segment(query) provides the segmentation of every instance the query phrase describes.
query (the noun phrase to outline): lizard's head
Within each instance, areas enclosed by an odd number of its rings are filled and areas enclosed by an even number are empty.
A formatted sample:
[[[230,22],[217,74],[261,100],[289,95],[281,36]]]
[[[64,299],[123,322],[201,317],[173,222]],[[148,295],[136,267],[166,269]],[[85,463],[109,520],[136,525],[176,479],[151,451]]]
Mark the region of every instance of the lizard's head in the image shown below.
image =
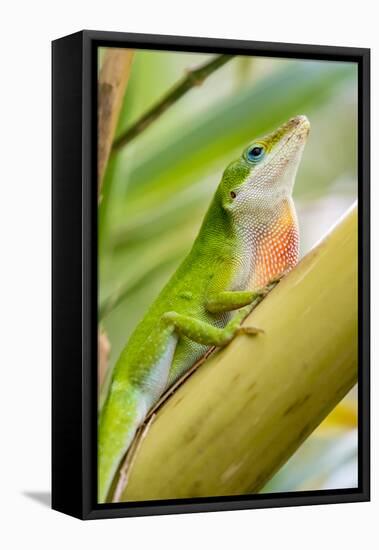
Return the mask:
[[[233,215],[236,220],[251,216],[266,215],[286,199],[291,197],[296,174],[301,158],[310,127],[308,119],[304,116],[296,116],[268,135],[255,141],[246,148],[240,158],[230,164],[225,171],[220,187],[222,198],[223,207]]]
[[[271,280],[287,272],[296,265],[299,255],[299,234],[296,214],[292,199],[292,192],[297,171],[310,127],[308,120],[305,116],[298,116],[291,119],[275,131],[263,138],[254,141],[243,153],[239,159],[229,165],[225,171],[219,189],[223,209],[229,214],[236,229],[251,251],[253,269],[249,281],[249,288],[257,288],[265,285]]]

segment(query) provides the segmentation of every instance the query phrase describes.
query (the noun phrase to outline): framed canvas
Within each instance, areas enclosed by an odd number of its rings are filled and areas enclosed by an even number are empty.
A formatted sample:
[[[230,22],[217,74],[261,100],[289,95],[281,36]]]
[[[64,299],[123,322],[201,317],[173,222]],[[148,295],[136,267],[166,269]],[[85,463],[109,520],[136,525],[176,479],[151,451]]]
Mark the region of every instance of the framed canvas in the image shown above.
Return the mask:
[[[52,508],[83,519],[364,501],[369,499],[369,161],[369,53],[368,49],[84,31],[53,41],[53,267]]]

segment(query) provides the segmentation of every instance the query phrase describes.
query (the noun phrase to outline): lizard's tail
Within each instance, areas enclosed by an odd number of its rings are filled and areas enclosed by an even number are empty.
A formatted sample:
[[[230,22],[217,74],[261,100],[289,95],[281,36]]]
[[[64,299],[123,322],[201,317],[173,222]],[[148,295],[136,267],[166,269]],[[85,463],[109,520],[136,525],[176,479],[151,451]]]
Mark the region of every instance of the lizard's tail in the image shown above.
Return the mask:
[[[120,464],[132,441],[136,432],[144,417],[144,411],[141,411],[141,403],[138,392],[130,385],[123,385],[119,388],[113,387],[109,394],[101,412],[98,430],[98,503],[105,503],[114,477]]]

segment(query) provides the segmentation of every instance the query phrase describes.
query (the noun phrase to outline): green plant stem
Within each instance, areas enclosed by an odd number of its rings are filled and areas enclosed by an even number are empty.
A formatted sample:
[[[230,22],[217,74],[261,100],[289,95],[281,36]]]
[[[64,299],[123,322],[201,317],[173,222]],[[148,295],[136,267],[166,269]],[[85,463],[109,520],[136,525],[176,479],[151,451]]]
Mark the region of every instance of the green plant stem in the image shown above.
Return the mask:
[[[118,150],[132,141],[175,103],[185,95],[191,89],[202,84],[211,74],[231,60],[235,56],[225,55],[219,55],[197,69],[189,70],[184,78],[183,78],[159,101],[129,128],[118,137],[113,143],[112,150]]]

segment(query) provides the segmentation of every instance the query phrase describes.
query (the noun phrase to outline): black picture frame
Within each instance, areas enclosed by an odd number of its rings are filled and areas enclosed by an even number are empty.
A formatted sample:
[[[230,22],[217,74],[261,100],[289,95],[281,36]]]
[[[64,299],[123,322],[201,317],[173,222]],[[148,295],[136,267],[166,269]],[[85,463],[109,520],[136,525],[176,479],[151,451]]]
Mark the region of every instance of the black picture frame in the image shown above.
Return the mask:
[[[370,71],[370,49],[359,48],[152,35],[85,30],[52,42],[52,131],[53,185],[52,206],[53,222],[52,277],[53,281],[52,302],[52,507],[56,510],[84,519],[291,506],[366,501],[370,499],[370,374],[369,370],[370,334]],[[263,495],[111,504],[97,504],[96,494],[97,448],[97,157],[97,50],[98,46],[113,46],[160,50],[249,55],[356,62],[358,66],[359,98],[358,113],[359,149],[358,153],[359,263],[359,411],[359,479],[358,488]]]

